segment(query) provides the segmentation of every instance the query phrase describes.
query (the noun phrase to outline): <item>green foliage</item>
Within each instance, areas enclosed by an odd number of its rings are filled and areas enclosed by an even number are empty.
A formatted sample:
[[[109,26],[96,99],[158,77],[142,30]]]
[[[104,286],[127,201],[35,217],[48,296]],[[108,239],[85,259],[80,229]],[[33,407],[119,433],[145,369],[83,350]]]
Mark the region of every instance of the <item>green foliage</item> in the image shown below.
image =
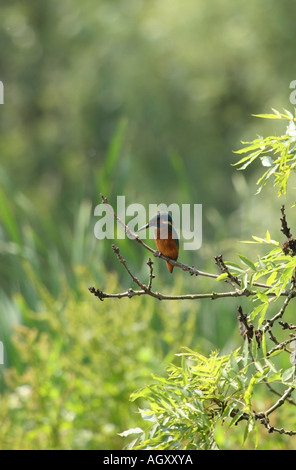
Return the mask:
[[[118,285],[127,287],[128,281],[116,265],[117,277],[113,272],[116,261],[108,242],[98,242],[93,235],[93,208],[99,201],[98,194],[105,191],[112,204],[117,195],[125,194],[130,202],[199,202],[205,205],[202,251],[180,253],[183,262],[212,268],[212,255],[222,251],[231,260],[240,228],[237,211],[238,204],[250,212],[242,221],[252,233],[266,214],[266,204],[254,210],[241,174],[234,190],[232,183],[231,151],[242,137],[247,141],[255,126],[248,115],[269,103],[288,103],[290,82],[294,72],[294,21],[296,5],[286,1],[268,0],[240,5],[234,0],[205,2],[193,0],[183,2],[131,0],[110,0],[19,2],[3,0],[1,4],[1,76],[4,86],[5,104],[1,106],[0,145],[0,339],[4,345],[5,364],[0,366],[1,448],[120,448],[125,441],[116,434],[129,427],[134,429],[143,422],[127,399],[133,390],[149,382],[151,372],[159,375],[183,345],[208,353],[218,347],[226,354],[238,346],[234,301],[197,303],[183,302],[169,306],[141,299],[119,304],[96,303],[88,294],[87,285],[103,285],[113,290]],[[160,288],[172,293],[208,289],[206,280],[186,277],[177,272],[169,279],[162,274],[160,263],[154,263]],[[257,283],[268,276],[269,265],[258,267],[259,259],[247,251],[231,271],[240,276],[243,288],[257,275]],[[146,275],[145,256],[126,239],[119,247],[138,273]],[[268,284],[284,285],[280,261],[273,259],[274,269]],[[255,300],[263,307],[256,317],[259,324],[281,298],[267,304],[262,297]],[[236,443],[223,441],[224,429],[218,419],[214,437],[221,447]],[[273,164],[264,153],[262,163]],[[263,122],[263,134],[272,121]],[[289,446],[278,438],[279,446]],[[285,187],[285,174],[279,184]]]
[[[122,429],[139,424],[135,405],[129,403],[129,395],[137,388],[150,381],[151,374],[163,373],[165,366],[172,358],[174,352],[183,346],[196,344],[197,338],[206,350],[210,350],[213,344],[225,343],[225,333],[236,327],[230,317],[223,320],[223,310],[217,318],[210,309],[203,314],[211,317],[211,326],[196,314],[201,308],[191,303],[184,305],[175,302],[168,310],[164,303],[157,304],[151,299],[135,299],[124,304],[99,302],[88,293],[88,286],[98,284],[112,291],[118,288],[119,282],[127,287],[128,280],[119,272],[115,275],[110,267],[108,252],[113,253],[108,242],[96,241],[93,232],[92,202],[85,197],[76,208],[71,225],[62,219],[58,223],[45,212],[44,216],[25,194],[21,192],[7,172],[0,167],[1,190],[0,223],[1,288],[0,293],[0,339],[4,346],[4,365],[0,366],[1,414],[0,444],[2,449],[104,449],[117,449],[123,447],[123,439],[117,435]],[[116,163],[125,122],[121,121],[106,157],[106,166],[110,175]],[[134,267],[148,275],[145,255],[140,251],[132,248],[129,240],[122,240],[122,251],[134,260]],[[176,293],[190,287],[188,282],[178,271],[166,289]],[[105,263],[109,266],[107,273]]]
[[[259,439],[256,418],[252,413],[254,404],[259,402],[262,397],[262,385],[275,386],[281,384],[296,387],[293,377],[294,368],[289,367],[282,370],[269,358],[259,352],[253,342],[251,355],[247,339],[244,347],[228,355],[220,355],[215,351],[208,358],[194,351],[187,351],[179,355],[182,359],[181,366],[171,365],[167,370],[167,377],[155,377],[155,383],[130,395],[132,400],[141,400],[146,404],[146,408],[140,408],[139,411],[146,425],[144,430],[137,428],[121,435],[137,434],[127,447],[135,449],[206,450],[221,448],[228,448],[226,439],[217,438],[217,428],[222,426],[225,436],[233,440],[238,427],[244,426],[244,431],[234,438],[237,446],[244,446],[248,437],[250,447],[257,447]],[[282,425],[287,424],[283,418]]]
[[[247,153],[248,155],[239,160],[235,165],[240,165],[239,169],[244,170],[253,162],[260,157],[262,166],[268,168],[258,180],[256,185],[259,185],[258,194],[270,178],[273,179],[273,184],[278,187],[278,195],[286,195],[287,191],[287,182],[292,172],[295,172],[296,162],[296,127],[295,122],[296,120],[290,112],[285,110],[285,114],[279,112],[275,110],[273,114],[261,114],[256,116],[262,118],[288,121],[285,135],[279,136],[270,136],[266,138],[260,138],[256,139],[252,142],[243,142],[248,145],[235,153],[239,154],[243,154]]]
[[[141,398],[149,401],[150,409],[140,409],[141,416],[152,425],[146,432],[137,430],[138,438],[132,442],[133,449],[172,449],[176,450],[185,449],[212,449],[217,447],[214,437],[214,431],[217,422],[229,414],[228,396],[232,395],[231,406],[236,405],[240,402],[245,380],[244,375],[238,373],[238,363],[242,360],[237,351],[230,355],[220,356],[216,353],[212,353],[209,358],[190,350],[180,355],[182,360],[182,366],[171,365],[168,369],[168,378],[156,377],[156,383],[132,394],[132,400]]]
[[[193,344],[201,327],[196,315],[196,306],[190,305],[185,309],[177,303],[171,306],[169,316],[165,304],[155,305],[152,299],[135,299],[124,304],[99,302],[88,293],[88,286],[102,283],[111,291],[119,288],[119,276],[104,266],[105,252],[110,243],[97,242],[93,234],[94,221],[91,214],[91,202],[86,199],[80,203],[71,226],[62,222],[57,230],[55,221],[40,218],[36,209],[14,184],[4,170],[1,175],[3,186],[2,204],[0,208],[0,237],[2,285],[0,291],[0,338],[4,347],[4,364],[0,368],[0,413],[2,425],[0,429],[0,449],[117,449],[123,447],[123,440],[117,433],[138,422],[135,406],[128,401],[133,390],[150,381],[151,373],[162,373],[172,354],[184,344]],[[177,275],[171,289],[182,290],[184,281]],[[145,259],[138,256],[136,265],[139,270]],[[124,251],[131,245],[123,240]]]
[[[157,319],[164,315],[165,306],[156,311],[152,298],[125,304],[101,302],[89,295],[87,286],[94,281],[86,268],[80,268],[76,274],[77,282],[81,287],[77,291],[69,289],[66,279],[60,279],[60,293],[57,299],[35,278],[32,270],[26,269],[28,280],[34,282],[38,297],[38,312],[31,310],[23,296],[15,293],[11,306],[22,314],[24,325],[14,326],[10,338],[14,352],[21,362],[21,367],[16,367],[16,363],[6,368],[3,379],[4,385],[0,402],[1,429],[0,434],[1,449],[117,449],[122,447],[122,438],[117,435],[121,430],[135,422],[136,410],[133,404],[128,405],[131,392],[150,380],[151,372],[158,373],[164,371],[160,360],[169,361],[171,347],[179,348],[183,341],[189,344],[192,340],[194,312],[185,319],[172,309],[170,317],[164,320],[162,337],[158,334],[159,326]],[[110,291],[118,287],[117,276],[103,272],[103,267],[101,274]],[[5,360],[13,361],[13,356],[9,357],[8,350],[9,340],[4,338]]]
[[[281,396],[286,387],[295,387],[294,370],[287,353],[290,343],[277,323],[274,333],[279,342],[276,346],[265,323],[283,308],[283,291],[290,291],[296,258],[290,254],[285,255],[267,229],[264,237],[254,236],[244,245],[250,248],[264,247],[268,252],[252,259],[251,253],[239,255],[239,262],[226,262],[231,274],[239,280],[241,289],[251,289],[255,292],[244,305],[248,323],[253,322],[256,335],[249,341],[246,336],[243,348],[235,349],[230,331],[235,330],[238,344],[237,329],[229,313],[234,307],[217,300],[212,304],[174,303],[168,307],[149,298],[141,298],[126,302],[102,302],[88,295],[87,286],[102,282],[108,291],[117,290],[118,276],[106,271],[103,263],[103,247],[92,239],[88,229],[91,222],[91,206],[89,200],[82,201],[72,228],[62,225],[61,232],[65,238],[62,251],[54,230],[41,225],[34,209],[3,172],[1,249],[10,291],[1,290],[1,339],[4,343],[6,366],[2,378],[0,443],[2,449],[16,448],[29,449],[86,449],[121,448],[127,440],[127,448],[179,449],[250,448],[292,448],[291,437],[279,434],[275,443],[260,422],[260,413],[270,401],[268,386]],[[295,418],[285,407],[279,407],[276,422],[278,429],[294,428]],[[196,280],[186,284],[182,273],[176,272],[170,289],[175,293],[195,288]],[[108,172],[116,162],[118,148],[114,142]],[[195,348],[173,357],[172,353],[190,343]],[[285,309],[285,321],[293,322],[293,310]],[[224,348],[223,353],[213,352],[213,343]],[[218,279],[222,285],[229,277],[225,272]],[[114,139],[122,139],[122,123]],[[203,350],[203,354],[195,352],[196,345]],[[174,359],[173,363],[165,371],[166,364]],[[200,288],[207,288],[200,279]],[[141,413],[136,413],[137,403]]]
[[[155,383],[133,394],[132,399],[144,400],[145,408],[140,409],[141,417],[151,425],[130,432],[137,435],[128,447],[135,449],[204,449],[227,448],[226,439],[222,437],[221,428],[233,439],[237,429],[245,423],[241,444],[260,448],[259,428],[261,424],[273,433],[276,427],[270,425],[269,416],[277,410],[277,433],[296,435],[294,415],[288,417],[281,407],[296,388],[295,375],[295,362],[289,363],[286,353],[291,351],[286,347],[296,340],[295,334],[283,336],[283,329],[296,330],[295,322],[289,327],[288,321],[294,321],[287,305],[295,295],[295,277],[296,259],[292,236],[287,225],[282,207],[282,232],[288,237],[287,248],[279,247],[279,242],[272,239],[267,228],[265,238],[254,236],[247,243],[249,247],[265,246],[270,251],[254,260],[249,256],[239,255],[240,264],[233,262],[225,262],[229,271],[223,273],[217,278],[217,282],[234,281],[250,300],[245,308],[247,314],[239,307],[242,335],[245,339],[244,347],[231,354],[212,353],[208,358],[193,351],[186,351],[182,356],[181,366],[172,365],[168,368],[166,377],[156,377]],[[256,139],[237,154],[248,153],[237,163],[243,171],[260,156],[263,167],[270,168],[259,178],[260,190],[272,177],[274,185],[279,187],[278,196],[287,194],[287,184],[296,162],[295,146],[296,142],[295,119],[288,111],[285,115],[275,111],[273,115],[259,115],[268,119],[284,119],[290,121],[284,136]],[[263,386],[280,398],[269,409],[261,398]],[[285,313],[285,324],[281,322]]]
[[[193,449],[206,450],[218,448],[215,436],[217,426],[222,425],[226,432],[248,416],[247,423],[241,444],[245,441],[249,433],[253,433],[253,444],[257,445],[258,439],[255,419],[252,415],[252,404],[255,394],[255,388],[264,383],[287,382],[289,370],[282,372],[277,372],[274,364],[269,360],[263,358],[250,361],[247,340],[245,347],[230,354],[221,356],[214,351],[208,358],[198,353],[189,350],[181,354],[182,366],[171,365],[167,370],[168,374],[167,378],[157,377],[155,383],[131,395],[132,400],[141,399],[149,401],[149,408],[140,410],[141,417],[151,424],[145,432],[139,428],[131,433],[138,434],[137,438],[128,446],[137,449],[161,449],[188,450]],[[293,381],[287,384],[294,385]]]

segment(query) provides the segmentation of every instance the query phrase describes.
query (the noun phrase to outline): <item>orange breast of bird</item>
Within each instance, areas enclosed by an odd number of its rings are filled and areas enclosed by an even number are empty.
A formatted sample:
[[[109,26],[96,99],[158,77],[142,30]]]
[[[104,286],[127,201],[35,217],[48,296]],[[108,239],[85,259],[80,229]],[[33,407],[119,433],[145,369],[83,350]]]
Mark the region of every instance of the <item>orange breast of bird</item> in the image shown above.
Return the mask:
[[[178,247],[177,239],[172,237],[172,232],[166,228],[158,227],[155,232],[155,241],[158,251],[165,256],[177,261],[179,248]],[[174,266],[170,263],[166,261],[167,267],[170,273],[172,273]]]

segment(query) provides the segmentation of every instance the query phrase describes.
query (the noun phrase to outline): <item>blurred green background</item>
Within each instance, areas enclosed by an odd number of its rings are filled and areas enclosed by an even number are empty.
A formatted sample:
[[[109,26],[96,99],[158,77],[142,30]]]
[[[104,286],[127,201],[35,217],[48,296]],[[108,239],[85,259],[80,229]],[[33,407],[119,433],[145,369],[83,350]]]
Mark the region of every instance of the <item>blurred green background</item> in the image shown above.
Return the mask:
[[[114,205],[117,195],[125,195],[127,204],[138,202],[148,208],[149,203],[203,204],[203,245],[200,251],[180,253],[180,260],[217,273],[213,257],[221,252],[228,258],[246,250],[236,240],[250,238],[253,233],[263,237],[268,227],[273,238],[279,239],[279,203],[267,207],[268,193],[254,197],[256,173],[241,174],[231,167],[241,140],[252,140],[258,132],[263,135],[283,132],[272,122],[257,121],[251,114],[271,111],[270,107],[291,109],[289,83],[295,79],[295,24],[296,4],[286,0],[235,1],[109,0],[45,0],[41,2],[2,0],[0,23],[0,79],[4,85],[4,103],[0,109],[0,339],[3,343],[5,364],[1,365],[0,448],[119,449],[126,442],[118,433],[141,422],[135,405],[129,402],[129,393],[151,381],[153,373],[161,373],[183,345],[208,353],[213,349],[228,351],[241,344],[236,321],[236,301],[160,303],[148,298],[100,301],[89,294],[89,285],[115,292],[132,286],[131,281],[115,259],[109,241],[96,241],[93,231],[96,220],[93,214],[102,191]],[[205,292],[217,289],[217,284],[188,276],[176,270],[171,278],[161,260],[155,260],[155,289],[164,292]],[[136,275],[147,281],[147,253],[127,240],[119,240],[118,244]],[[291,439],[278,436],[272,443],[262,435],[262,448],[294,448]],[[221,444],[236,449],[240,444],[240,430],[237,435]]]

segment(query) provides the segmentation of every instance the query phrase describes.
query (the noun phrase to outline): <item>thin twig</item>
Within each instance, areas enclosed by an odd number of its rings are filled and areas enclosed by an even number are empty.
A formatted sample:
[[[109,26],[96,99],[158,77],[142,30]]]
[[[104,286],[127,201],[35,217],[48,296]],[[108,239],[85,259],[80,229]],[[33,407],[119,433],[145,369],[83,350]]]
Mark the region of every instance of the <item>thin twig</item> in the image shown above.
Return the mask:
[[[280,393],[271,386],[270,383],[266,382],[264,382],[269,391],[280,397],[282,396],[281,393]],[[295,406],[296,406],[296,402],[292,399],[289,396],[286,400],[286,401]]]
[[[282,217],[280,218],[281,222],[281,232],[285,235],[287,239],[282,245],[282,249],[285,255],[289,255],[294,256],[296,255],[296,239],[292,237],[292,234],[289,227],[288,228],[285,211],[285,207],[283,204],[281,208]]]
[[[227,292],[217,292],[193,294],[175,295],[166,295],[159,292],[152,291],[151,287],[152,285],[153,273],[151,264],[153,263],[149,257],[148,264],[150,268],[150,277],[148,286],[142,283],[131,271],[128,267],[125,259],[121,256],[119,248],[112,243],[112,248],[118,259],[134,282],[139,286],[141,290],[135,290],[131,288],[124,292],[113,294],[106,293],[96,288],[90,286],[89,291],[99,298],[101,301],[106,298],[116,298],[120,299],[126,297],[131,298],[135,296],[149,295],[160,300],[192,300],[208,298],[214,300],[219,298],[249,296],[253,296],[257,294],[257,292],[244,289]],[[270,293],[267,295],[275,295]]]
[[[268,357],[274,352],[280,350],[284,350],[290,354],[291,354],[291,351],[287,349],[286,350],[286,345],[290,344],[291,342],[295,341],[295,336],[292,338],[290,338],[281,342],[282,343],[277,342],[276,346],[270,350],[266,353],[266,357]],[[269,333],[271,333],[270,330]]]
[[[285,211],[285,207],[283,204],[281,207],[281,211],[282,217],[280,218],[281,222],[281,231],[288,239],[292,238],[292,234],[289,227],[288,228],[286,217]]]
[[[116,298],[120,299],[126,297],[131,298],[135,296],[149,295],[160,300],[186,300],[209,299],[214,300],[224,298],[233,298],[246,296],[245,290],[241,290],[226,292],[217,292],[213,291],[208,293],[188,294],[180,295],[168,295],[148,289],[148,286],[143,285],[144,288],[140,290],[135,290],[130,288],[126,291],[118,293],[107,293],[93,287],[89,287],[89,291],[99,298],[101,300],[109,298]],[[248,290],[248,295],[256,295],[256,292],[249,292]]]
[[[295,284],[292,280],[290,288],[288,291],[288,294],[281,308],[278,313],[274,315],[271,319],[267,320],[266,323],[263,328],[263,331],[267,331],[269,328],[273,326],[274,322],[283,316],[286,309],[290,301],[295,295]]]
[[[151,290],[152,286],[153,279],[156,277],[153,275],[153,262],[150,257],[146,263],[149,267],[150,272],[149,277],[148,290]]]
[[[150,271],[148,287],[142,283],[131,271],[128,267],[125,260],[121,255],[118,247],[112,245],[113,250],[121,263],[124,267],[133,281],[140,287],[140,290],[135,290],[131,288],[124,292],[113,294],[106,293],[99,289],[92,287],[88,290],[101,300],[108,298],[116,298],[120,299],[126,297],[131,298],[135,296],[149,295],[160,300],[192,300],[209,298],[213,300],[221,298],[232,297],[253,296],[257,295],[256,290],[250,290],[246,288],[240,288],[240,281],[237,277],[233,276],[225,264],[221,255],[215,257],[216,263],[221,271],[228,274],[227,281],[234,287],[235,291],[225,292],[215,292],[180,295],[166,295],[152,290],[152,281],[154,277],[151,258],[147,261]],[[105,196],[101,194],[102,201],[106,206],[113,216],[123,228],[125,232],[131,240],[135,241],[155,256],[170,262],[175,266],[183,270],[188,272],[192,275],[208,277],[216,280],[220,275],[201,271],[196,268],[171,259],[153,249],[141,240],[137,233],[133,232],[117,215]],[[257,287],[271,290],[272,286],[265,284],[253,282],[253,287]],[[294,288],[293,291],[282,291],[280,295],[285,296],[289,296],[289,300],[295,295]],[[273,321],[283,314],[283,311],[269,321],[271,327]],[[274,292],[270,291],[265,293],[271,297],[276,296]],[[287,298],[283,307],[288,303]]]
[[[260,413],[256,412],[256,417],[259,419],[268,417],[269,415],[285,403],[285,401],[289,398],[291,394],[295,389],[295,388],[291,386],[286,389],[286,390],[280,397],[277,402],[272,405],[269,409],[264,412]]]
[[[250,323],[249,325],[248,320],[248,315],[243,313],[242,307],[238,305],[237,309],[239,313],[238,318],[238,319],[240,326],[240,332],[244,340],[247,337],[249,343],[252,341],[254,333],[254,325]]]
[[[294,324],[290,324],[286,322],[280,321],[279,322],[280,326],[281,325],[283,329],[296,330],[296,325]]]
[[[193,267],[194,266],[189,266],[178,261],[172,259],[165,256],[161,253],[156,250],[154,250],[148,245],[142,241],[138,234],[134,232],[118,217],[113,208],[109,203],[107,199],[104,195],[100,194],[103,204],[105,204],[108,209],[113,215],[114,217],[123,228],[125,233],[129,236],[130,239],[135,241],[145,248],[147,250],[152,253],[156,257],[158,257],[166,261],[168,261],[175,266],[181,268],[182,270],[190,272],[190,274],[198,276],[203,276],[212,278],[217,279],[218,275],[210,273],[204,272]]]
[[[271,433],[276,432],[280,434],[284,434],[290,436],[294,436],[296,435],[296,431],[292,430],[287,430],[283,428],[278,428],[271,425],[268,418],[263,417],[259,418],[258,416],[258,419],[260,419],[260,423],[263,424],[270,434]],[[255,417],[257,417],[256,414]]]
[[[223,259],[222,255],[218,255],[214,257],[214,258],[217,265],[221,271],[221,273],[226,273],[228,277],[226,280],[226,281],[230,283],[233,287],[240,286],[241,284],[240,280],[235,276],[232,275],[225,263]]]
[[[216,280],[219,276],[219,274],[215,274],[199,270],[192,266],[187,265],[180,262],[167,257],[158,251],[153,249],[148,245],[142,241],[138,234],[132,231],[118,216],[115,212],[113,208],[109,203],[107,198],[102,194],[100,194],[103,203],[112,214],[113,216],[123,228],[125,233],[129,236],[130,239],[136,242],[155,256],[169,262],[176,267],[190,273],[190,275],[208,277]],[[254,282],[251,284],[255,287],[266,289],[272,289],[273,286],[258,282]],[[284,291],[280,294],[284,296],[288,295],[286,291]],[[228,270],[230,276],[234,281],[235,277],[231,275]],[[246,290],[244,295],[248,295],[248,292]],[[239,281],[237,278],[236,282],[238,285]],[[251,292],[249,295],[255,295]],[[268,292],[267,295],[271,295]],[[221,255],[218,256],[221,257]]]
[[[147,288],[137,277],[135,277],[128,267],[126,261],[121,255],[118,247],[113,244],[112,243],[112,248],[118,259],[134,282],[142,289],[146,292]]]

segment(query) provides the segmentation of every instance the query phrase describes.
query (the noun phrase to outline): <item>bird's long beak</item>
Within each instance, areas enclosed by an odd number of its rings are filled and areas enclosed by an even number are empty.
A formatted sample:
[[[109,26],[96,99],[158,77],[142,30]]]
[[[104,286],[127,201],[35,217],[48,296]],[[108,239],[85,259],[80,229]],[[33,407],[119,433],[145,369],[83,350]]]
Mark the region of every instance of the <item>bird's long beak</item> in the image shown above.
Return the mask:
[[[139,232],[148,228],[149,227],[149,223],[147,223],[147,224],[138,229],[137,232]]]

